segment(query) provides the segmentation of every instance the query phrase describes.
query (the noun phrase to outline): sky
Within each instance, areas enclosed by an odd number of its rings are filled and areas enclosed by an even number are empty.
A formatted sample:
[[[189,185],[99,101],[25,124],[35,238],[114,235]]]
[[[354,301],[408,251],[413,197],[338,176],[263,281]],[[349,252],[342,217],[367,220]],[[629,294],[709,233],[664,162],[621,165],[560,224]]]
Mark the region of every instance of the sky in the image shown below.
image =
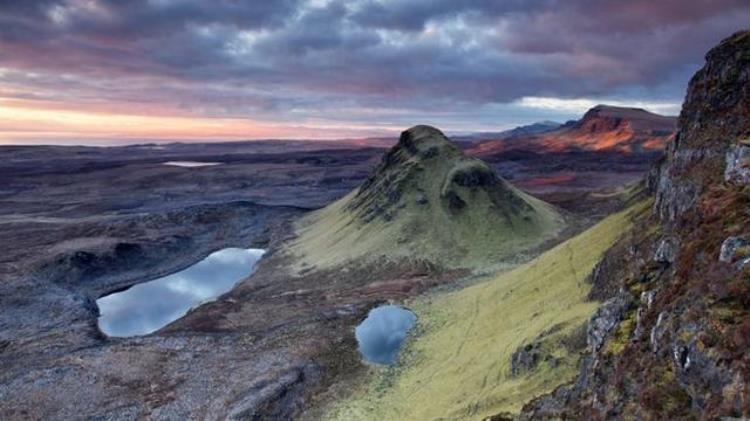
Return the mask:
[[[0,143],[136,143],[144,141],[198,141],[273,138],[353,138],[390,135],[416,124],[432,124],[450,133],[495,131],[543,120],[563,121],[578,117],[588,108],[599,103],[639,106],[661,114],[678,114],[690,76],[699,68],[708,49],[732,33],[750,26],[750,0],[359,0],[0,0]]]

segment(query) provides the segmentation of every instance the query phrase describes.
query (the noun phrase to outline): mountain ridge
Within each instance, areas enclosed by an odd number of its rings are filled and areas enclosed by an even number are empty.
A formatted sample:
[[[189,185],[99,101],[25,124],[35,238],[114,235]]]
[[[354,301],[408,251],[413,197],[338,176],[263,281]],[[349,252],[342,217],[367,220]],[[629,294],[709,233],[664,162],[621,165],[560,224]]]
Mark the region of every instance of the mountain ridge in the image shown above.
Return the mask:
[[[676,118],[655,114],[641,108],[621,107],[600,104],[590,109],[578,120],[572,120],[555,129],[538,133],[482,141],[467,151],[471,156],[486,157],[514,150],[522,150],[538,152],[561,152],[580,151],[613,152],[630,154],[662,150],[674,132]]]

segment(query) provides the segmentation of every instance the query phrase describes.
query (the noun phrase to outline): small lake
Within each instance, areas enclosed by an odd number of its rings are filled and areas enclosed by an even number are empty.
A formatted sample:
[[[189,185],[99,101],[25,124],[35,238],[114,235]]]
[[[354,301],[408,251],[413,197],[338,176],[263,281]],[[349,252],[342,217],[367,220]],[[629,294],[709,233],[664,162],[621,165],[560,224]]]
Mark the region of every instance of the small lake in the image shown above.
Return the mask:
[[[222,164],[221,162],[210,162],[188,161],[169,161],[161,163],[162,165],[182,167],[189,168],[197,167],[214,166]]]
[[[105,296],[96,301],[101,313],[98,322],[100,330],[109,336],[122,337],[143,335],[153,332],[182,317],[192,308],[212,300],[232,289],[237,282],[249,276],[265,251],[261,249],[226,248],[215,252],[199,262],[179,272],[131,287],[126,290]]]
[[[379,364],[393,364],[396,360],[400,348],[409,331],[414,325],[417,318],[414,313],[401,307],[393,305],[384,305],[371,310],[366,318],[355,330],[355,335],[358,342],[360,352],[366,361]]]

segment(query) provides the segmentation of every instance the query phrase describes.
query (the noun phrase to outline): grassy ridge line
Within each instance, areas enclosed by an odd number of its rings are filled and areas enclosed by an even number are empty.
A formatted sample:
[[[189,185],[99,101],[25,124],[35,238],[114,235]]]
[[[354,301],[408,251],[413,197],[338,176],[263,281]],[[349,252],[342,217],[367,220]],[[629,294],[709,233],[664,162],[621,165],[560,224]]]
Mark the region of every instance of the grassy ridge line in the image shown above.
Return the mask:
[[[631,228],[634,216],[648,209],[649,201],[644,201],[607,218],[588,230],[543,254],[531,262],[497,276],[489,281],[454,292],[417,300],[409,305],[419,315],[419,332],[406,347],[398,366],[373,370],[372,377],[353,394],[331,408],[328,415],[330,419],[363,420],[405,419],[420,420],[445,419],[477,419],[504,411],[517,412],[525,402],[574,378],[579,355],[561,344],[581,327],[596,309],[598,303],[585,301],[591,285],[584,281],[604,252],[625,232]],[[516,349],[542,336],[546,332],[544,349],[558,362],[553,366],[543,361],[535,370],[514,378],[510,371],[511,356]]]

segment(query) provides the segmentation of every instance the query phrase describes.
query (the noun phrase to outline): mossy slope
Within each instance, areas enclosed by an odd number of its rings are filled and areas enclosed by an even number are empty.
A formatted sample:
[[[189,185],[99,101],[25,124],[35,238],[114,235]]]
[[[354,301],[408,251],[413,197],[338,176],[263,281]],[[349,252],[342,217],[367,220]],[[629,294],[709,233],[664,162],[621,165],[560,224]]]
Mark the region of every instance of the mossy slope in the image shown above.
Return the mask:
[[[427,126],[416,126],[403,133],[398,144],[385,155],[382,162],[372,175],[360,188],[327,207],[303,219],[297,226],[298,238],[288,247],[303,267],[328,268],[346,264],[351,261],[377,261],[384,258],[390,261],[421,260],[442,268],[481,268],[540,244],[545,240],[555,236],[565,223],[553,207],[520,191],[498,176],[482,161],[467,157],[437,129]]]
[[[451,293],[420,299],[409,305],[419,316],[419,332],[406,348],[397,367],[374,369],[373,378],[351,397],[338,403],[329,413],[329,418],[350,420],[403,419],[425,420],[438,419],[476,419],[506,411],[517,413],[525,402],[575,377],[580,345],[570,345],[571,339],[597,308],[598,303],[585,300],[591,288],[586,278],[602,255],[622,233],[630,229],[634,215],[647,209],[648,203],[642,203],[609,217],[580,235],[559,245],[532,261],[482,283]],[[511,357],[516,350],[534,342],[541,343],[540,348],[547,356],[533,369],[514,376],[511,372]]]

